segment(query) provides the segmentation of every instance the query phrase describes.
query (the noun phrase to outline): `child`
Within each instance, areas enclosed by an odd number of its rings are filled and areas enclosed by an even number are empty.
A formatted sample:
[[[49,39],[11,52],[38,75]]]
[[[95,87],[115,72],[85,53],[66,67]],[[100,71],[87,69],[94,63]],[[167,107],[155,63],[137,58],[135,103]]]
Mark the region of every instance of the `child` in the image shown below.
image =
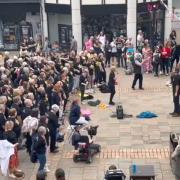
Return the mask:
[[[160,48],[157,46],[153,54],[153,66],[154,76],[157,77],[158,77],[159,73],[160,58],[161,56]]]

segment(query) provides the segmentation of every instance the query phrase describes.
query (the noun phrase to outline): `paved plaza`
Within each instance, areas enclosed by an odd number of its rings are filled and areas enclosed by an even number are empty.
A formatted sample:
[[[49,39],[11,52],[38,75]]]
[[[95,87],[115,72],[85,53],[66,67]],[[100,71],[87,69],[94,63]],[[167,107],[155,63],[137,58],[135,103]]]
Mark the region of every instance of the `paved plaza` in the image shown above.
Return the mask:
[[[172,131],[179,132],[180,128],[180,118],[173,118],[168,114],[173,111],[172,93],[170,88],[165,85],[169,78],[170,77],[162,77],[156,78],[151,75],[144,75],[144,91],[140,90],[131,91],[131,83],[134,76],[126,76],[122,70],[118,72],[118,85],[116,88],[116,95],[114,101],[117,103],[121,102],[126,114],[132,114],[134,118],[129,118],[121,120],[110,117],[115,111],[115,106],[112,106],[106,109],[101,109],[98,107],[90,107],[87,105],[82,105],[82,108],[89,108],[92,112],[92,124],[98,124],[99,126],[96,138],[96,142],[102,146],[102,152],[94,157],[92,164],[87,164],[82,162],[74,163],[72,159],[73,149],[67,138],[66,138],[65,142],[60,144],[60,152],[56,154],[49,154],[49,160],[51,172],[48,175],[48,180],[54,180],[54,172],[56,168],[60,167],[64,169],[66,173],[66,180],[99,180],[103,179],[105,171],[106,171],[109,165],[114,164],[125,172],[128,180],[129,178],[129,166],[132,164],[149,164],[155,166],[156,180],[173,180],[175,179],[171,171],[169,163],[169,133]],[[24,171],[26,175],[25,180],[35,180],[35,175],[37,171],[38,164],[34,166],[30,161],[25,151],[20,151],[21,167]],[[150,111],[157,114],[158,118],[142,120],[137,119],[135,116],[144,111]],[[109,98],[109,94],[102,94],[98,91],[94,94],[95,99],[99,99],[104,103],[108,103]],[[70,136],[69,133],[66,129],[66,137]],[[4,180],[1,176],[0,179]]]

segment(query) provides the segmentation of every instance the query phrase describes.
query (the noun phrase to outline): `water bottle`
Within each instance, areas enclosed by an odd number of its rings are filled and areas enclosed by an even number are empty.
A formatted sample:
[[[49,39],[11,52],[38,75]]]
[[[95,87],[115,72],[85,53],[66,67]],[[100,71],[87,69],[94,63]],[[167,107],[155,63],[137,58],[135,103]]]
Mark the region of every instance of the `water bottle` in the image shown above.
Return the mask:
[[[137,168],[135,164],[133,164],[132,167],[133,174],[136,174]]]

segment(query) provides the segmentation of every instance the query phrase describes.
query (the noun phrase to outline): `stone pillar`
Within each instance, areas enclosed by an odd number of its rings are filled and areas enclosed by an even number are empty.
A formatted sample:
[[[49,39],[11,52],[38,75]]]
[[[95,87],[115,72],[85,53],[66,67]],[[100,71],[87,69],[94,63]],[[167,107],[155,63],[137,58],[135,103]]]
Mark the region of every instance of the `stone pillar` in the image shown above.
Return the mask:
[[[134,47],[135,49],[136,47],[137,31],[137,1],[135,0],[127,0],[127,37],[131,37],[133,41]]]
[[[42,28],[41,26],[42,30],[42,39],[44,43],[45,37],[48,37],[48,29],[47,14],[45,8],[45,0],[41,0],[41,24]]]
[[[82,30],[81,15],[81,5],[80,0],[72,0],[71,3],[72,19],[72,34],[73,34],[75,39],[77,40],[78,46],[78,52],[82,50]]]
[[[164,39],[165,41],[170,38],[169,37],[169,36],[172,30],[172,0],[168,0],[168,7],[169,11],[166,10],[165,15],[165,28]]]

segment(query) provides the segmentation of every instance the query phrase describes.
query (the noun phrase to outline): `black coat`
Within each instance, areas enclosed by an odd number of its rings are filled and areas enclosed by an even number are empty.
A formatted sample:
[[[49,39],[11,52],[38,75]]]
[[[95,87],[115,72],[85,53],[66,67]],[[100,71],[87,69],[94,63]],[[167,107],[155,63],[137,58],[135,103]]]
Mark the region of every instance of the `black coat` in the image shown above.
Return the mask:
[[[56,133],[56,131],[59,126],[58,120],[58,116],[52,112],[49,112],[48,116],[49,120],[48,123],[48,127],[50,131],[50,135],[52,133]]]
[[[115,88],[116,81],[115,80],[115,74],[112,70],[109,75],[109,80],[108,85],[110,89],[113,88]]]

